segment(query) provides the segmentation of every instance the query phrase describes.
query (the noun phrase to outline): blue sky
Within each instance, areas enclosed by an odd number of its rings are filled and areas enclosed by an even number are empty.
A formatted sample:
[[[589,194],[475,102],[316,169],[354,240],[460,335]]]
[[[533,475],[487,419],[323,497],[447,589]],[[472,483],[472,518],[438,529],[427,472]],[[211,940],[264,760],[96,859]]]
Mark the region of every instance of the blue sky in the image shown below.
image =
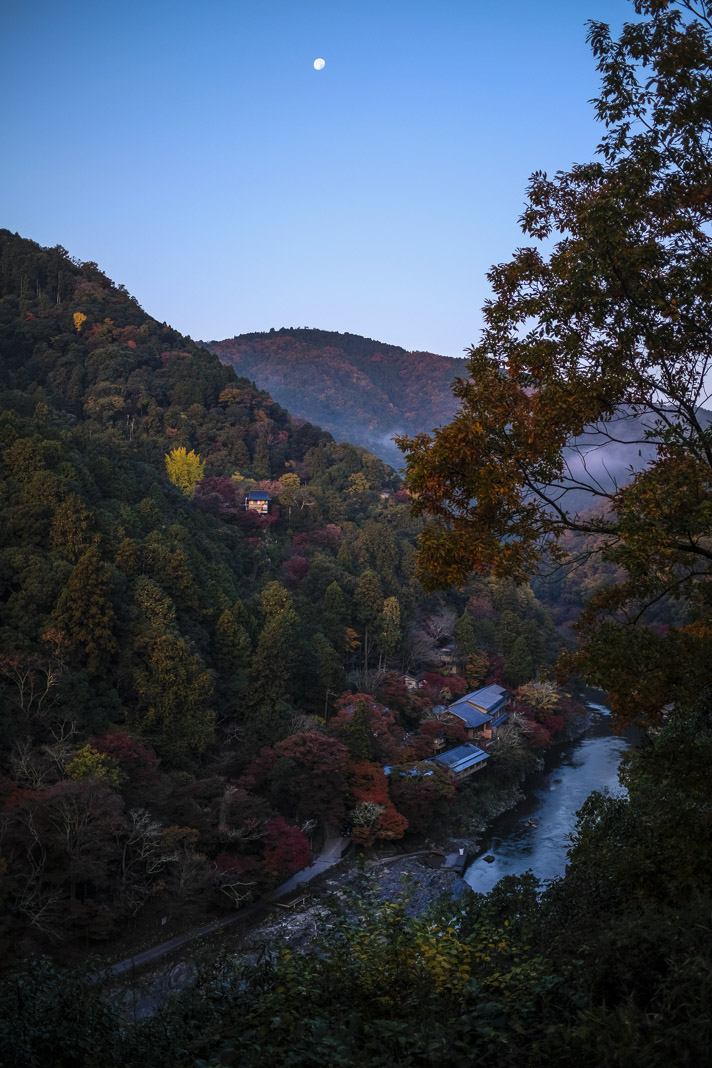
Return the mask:
[[[537,168],[552,172],[591,157],[601,134],[588,103],[599,83],[585,38],[587,18],[608,21],[616,29],[636,15],[627,0],[428,0],[125,0],[121,3],[25,0],[0,14],[0,46],[5,164],[0,174],[0,224],[46,245],[63,244],[73,256],[96,261],[118,283],[124,283],[149,313],[198,339],[219,339],[246,331],[304,325],[364,334],[389,343],[456,356],[477,339],[489,265],[506,259],[522,239],[518,226],[528,175]],[[312,68],[317,56],[327,61],[323,71]]]

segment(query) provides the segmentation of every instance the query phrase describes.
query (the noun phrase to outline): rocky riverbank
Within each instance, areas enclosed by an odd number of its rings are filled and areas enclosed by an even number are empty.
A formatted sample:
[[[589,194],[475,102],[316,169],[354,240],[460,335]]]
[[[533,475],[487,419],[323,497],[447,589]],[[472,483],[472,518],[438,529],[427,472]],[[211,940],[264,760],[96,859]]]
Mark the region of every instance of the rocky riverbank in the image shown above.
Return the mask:
[[[161,962],[117,983],[116,994],[131,1016],[150,1014],[170,994],[183,988],[203,968],[208,969],[218,955],[256,957],[263,949],[288,944],[299,950],[309,950],[322,930],[333,921],[332,905],[347,901],[349,892],[362,890],[364,883],[383,900],[407,900],[410,915],[420,914],[445,893],[456,897],[468,888],[459,872],[442,867],[444,855],[463,852],[469,863],[480,853],[480,844],[493,820],[525,799],[526,774],[519,782],[498,784],[490,773],[477,777],[458,792],[457,802],[436,833],[406,855],[394,848],[362,859],[353,854],[279,902],[266,903],[252,918],[193,941]],[[573,737],[582,735],[590,723],[590,715],[579,717]],[[543,765],[542,757],[536,757],[527,771],[539,770]]]

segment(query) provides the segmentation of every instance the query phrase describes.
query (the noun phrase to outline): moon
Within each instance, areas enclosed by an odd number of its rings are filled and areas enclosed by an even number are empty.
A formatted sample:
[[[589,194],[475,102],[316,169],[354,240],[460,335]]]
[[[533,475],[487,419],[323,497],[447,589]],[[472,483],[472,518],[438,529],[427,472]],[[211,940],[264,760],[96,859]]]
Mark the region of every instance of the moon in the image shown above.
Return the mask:
[[[325,60],[322,58],[316,58],[313,64],[315,70],[322,70],[325,66]]]

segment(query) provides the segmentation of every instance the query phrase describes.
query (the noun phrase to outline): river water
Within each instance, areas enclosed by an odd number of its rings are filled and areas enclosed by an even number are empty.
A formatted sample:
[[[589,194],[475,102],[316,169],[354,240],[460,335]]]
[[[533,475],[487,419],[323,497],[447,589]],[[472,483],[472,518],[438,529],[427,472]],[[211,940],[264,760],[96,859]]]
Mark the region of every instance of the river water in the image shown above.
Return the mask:
[[[633,743],[632,735],[616,735],[611,731],[609,711],[603,706],[590,703],[591,722],[585,733],[576,741],[557,746],[546,752],[544,769],[528,778],[522,787],[528,798],[492,822],[484,841],[483,851],[465,872],[464,879],[474,891],[486,893],[504,876],[532,870],[541,880],[553,879],[563,874],[566,864],[566,853],[576,822],[576,813],[593,790],[598,790],[620,795],[626,792],[618,781],[618,767],[622,753]],[[486,862],[484,856],[494,856],[494,861]]]

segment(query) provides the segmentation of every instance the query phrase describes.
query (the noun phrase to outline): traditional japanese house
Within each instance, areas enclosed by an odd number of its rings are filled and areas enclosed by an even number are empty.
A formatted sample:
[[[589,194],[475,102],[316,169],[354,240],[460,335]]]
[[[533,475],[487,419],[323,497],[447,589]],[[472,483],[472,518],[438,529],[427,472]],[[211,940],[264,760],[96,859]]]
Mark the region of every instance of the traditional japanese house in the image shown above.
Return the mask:
[[[248,493],[245,504],[248,510],[255,511],[261,514],[265,514],[269,512],[270,498],[271,500],[269,491],[263,490],[255,490]]]
[[[470,740],[482,734],[488,740],[496,737],[497,730],[508,718],[509,691],[499,685],[490,685],[468,694],[449,705],[447,711],[461,721]]]
[[[409,692],[413,692],[417,691],[421,688],[424,676],[424,673],[415,674],[409,673],[405,673],[402,677],[404,683]]]
[[[458,782],[469,777],[484,768],[486,762],[490,755],[471,743],[466,743],[457,747],[442,753],[432,758],[433,762],[447,771],[450,776]]]

